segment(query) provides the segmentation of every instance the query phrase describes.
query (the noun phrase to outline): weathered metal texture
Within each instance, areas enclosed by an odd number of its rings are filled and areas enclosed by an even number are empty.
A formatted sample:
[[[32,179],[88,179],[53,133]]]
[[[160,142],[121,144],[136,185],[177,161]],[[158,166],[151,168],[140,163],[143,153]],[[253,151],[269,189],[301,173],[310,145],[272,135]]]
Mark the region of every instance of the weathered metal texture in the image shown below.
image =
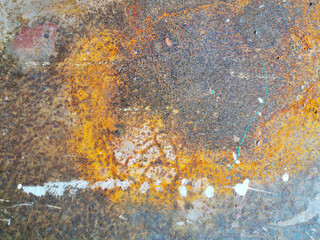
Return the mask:
[[[319,3],[298,1],[210,1],[200,4],[196,1],[172,2],[131,1],[125,2],[57,1],[47,18],[32,19],[30,26],[24,19],[1,57],[1,142],[1,225],[0,238],[37,239],[256,239],[319,239],[319,142],[319,41]],[[244,138],[244,133],[260,104],[266,91],[265,80],[267,81],[267,97]],[[228,169],[233,160],[241,143],[239,162]],[[37,63],[30,67],[25,66],[31,61]]]

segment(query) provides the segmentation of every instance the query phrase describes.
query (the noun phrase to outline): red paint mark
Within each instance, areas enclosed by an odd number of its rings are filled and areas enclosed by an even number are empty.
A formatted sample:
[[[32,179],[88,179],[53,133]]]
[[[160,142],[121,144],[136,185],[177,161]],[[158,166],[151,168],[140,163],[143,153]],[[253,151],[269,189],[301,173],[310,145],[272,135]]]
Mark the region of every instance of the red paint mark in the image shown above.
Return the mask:
[[[12,43],[13,49],[18,52],[23,53],[36,53],[41,52],[41,50],[49,51],[50,55],[52,55],[54,50],[54,45],[56,33],[58,26],[53,23],[45,23],[42,25],[38,25],[32,29],[30,29],[24,25],[21,29],[19,35],[15,37]]]

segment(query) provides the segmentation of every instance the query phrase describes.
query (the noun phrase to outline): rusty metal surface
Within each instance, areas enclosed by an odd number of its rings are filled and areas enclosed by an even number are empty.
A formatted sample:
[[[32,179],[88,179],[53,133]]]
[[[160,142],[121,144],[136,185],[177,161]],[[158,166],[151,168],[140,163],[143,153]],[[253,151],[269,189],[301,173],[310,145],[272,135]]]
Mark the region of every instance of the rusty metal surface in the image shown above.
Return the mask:
[[[1,46],[1,92],[0,239],[320,239],[319,226],[320,202],[319,155],[320,107],[319,86],[320,3],[300,1],[208,1],[200,3],[196,1],[59,1],[44,1],[38,13],[26,1],[25,9],[5,1],[3,9],[8,13],[6,21],[13,21],[7,27],[11,32]],[[240,164],[230,165],[238,159]],[[260,105],[259,114],[254,115]]]

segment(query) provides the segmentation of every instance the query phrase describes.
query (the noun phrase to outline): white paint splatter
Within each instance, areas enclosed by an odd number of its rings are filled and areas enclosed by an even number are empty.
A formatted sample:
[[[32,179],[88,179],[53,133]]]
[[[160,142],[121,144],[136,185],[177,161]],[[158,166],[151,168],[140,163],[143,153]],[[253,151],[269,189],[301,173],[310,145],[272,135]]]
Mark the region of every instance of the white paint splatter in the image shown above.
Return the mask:
[[[263,103],[263,99],[259,97],[258,99],[260,103]]]
[[[17,187],[17,189],[21,189],[23,187],[22,184],[18,184]]]
[[[286,182],[289,180],[289,175],[290,174],[286,173],[282,176],[283,181]]]
[[[150,186],[148,182],[143,182],[143,184],[141,186],[139,191],[142,193],[146,193],[150,188]]]
[[[245,179],[243,183],[242,184],[240,183],[236,184],[236,187],[235,185],[234,189],[236,192],[237,193],[241,196],[245,196],[249,188],[248,185],[249,187],[249,179]]]
[[[116,184],[117,186],[122,188],[122,190],[126,190],[129,186],[130,188],[131,182],[132,181],[130,181],[126,179],[127,180],[122,181],[118,180],[116,180]]]
[[[186,186],[183,185],[179,187],[179,191],[181,196],[184,197],[188,196],[187,195],[188,190],[187,190]]]
[[[261,190],[252,188],[249,187],[249,179],[245,179],[243,183],[241,183],[243,184],[239,183],[235,185],[237,186],[233,187],[236,192],[237,193],[241,196],[245,196],[247,192],[249,189],[254,191],[266,193],[270,194],[274,194],[273,193],[266,191]]]
[[[214,196],[214,187],[210,186],[208,186],[205,191],[205,193],[206,197],[211,198]]]
[[[75,190],[80,189],[86,189],[89,183],[87,181],[83,180],[72,180],[74,181],[66,182],[51,182],[47,183],[46,182],[44,186],[22,186],[21,184],[21,189],[28,194],[32,194],[37,196],[39,197],[43,196],[47,193],[51,194],[57,197],[62,196],[65,191],[69,188],[71,188]],[[20,187],[20,185],[17,186]]]
[[[109,189],[109,190],[114,188],[115,186],[115,180],[113,179],[109,179],[106,181],[101,181],[97,182],[91,186],[91,189],[100,188],[103,190],[108,189]]]
[[[39,197],[44,196],[46,194],[47,190],[45,187],[41,186],[25,186],[21,189],[24,189],[22,190],[28,194],[32,194]]]

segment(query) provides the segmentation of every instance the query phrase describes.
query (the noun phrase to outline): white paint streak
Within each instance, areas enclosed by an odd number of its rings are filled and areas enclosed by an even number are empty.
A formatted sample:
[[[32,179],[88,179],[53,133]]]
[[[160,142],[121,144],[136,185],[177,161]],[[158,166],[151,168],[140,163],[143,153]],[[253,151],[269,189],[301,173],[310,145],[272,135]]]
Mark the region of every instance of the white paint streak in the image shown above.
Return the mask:
[[[176,225],[181,226],[185,225],[184,224],[184,222],[182,220],[181,222],[177,222]]]
[[[51,182],[47,183],[43,186],[23,186],[18,185],[19,188],[20,186],[22,190],[28,194],[32,194],[39,197],[43,196],[47,193],[51,194],[57,197],[62,196],[65,191],[69,188],[76,189],[74,190],[81,189],[86,189],[89,183],[87,181],[83,180],[72,180],[74,181],[66,182]]]
[[[8,223],[9,226],[11,223],[11,218],[9,219],[0,219],[0,221],[3,221]]]
[[[28,194],[32,194],[39,197],[44,196],[46,194],[47,190],[45,187],[41,186],[25,186],[21,188],[23,189],[22,190]]]
[[[91,189],[100,188],[103,190],[108,189],[109,189],[109,190],[114,188],[115,187],[115,183],[114,179],[109,179],[106,181],[101,181],[97,182],[91,186]]]
[[[205,191],[205,193],[206,197],[211,198],[214,196],[214,187],[210,186],[208,186]]]
[[[263,103],[263,99],[259,97],[258,99],[260,103]]]

